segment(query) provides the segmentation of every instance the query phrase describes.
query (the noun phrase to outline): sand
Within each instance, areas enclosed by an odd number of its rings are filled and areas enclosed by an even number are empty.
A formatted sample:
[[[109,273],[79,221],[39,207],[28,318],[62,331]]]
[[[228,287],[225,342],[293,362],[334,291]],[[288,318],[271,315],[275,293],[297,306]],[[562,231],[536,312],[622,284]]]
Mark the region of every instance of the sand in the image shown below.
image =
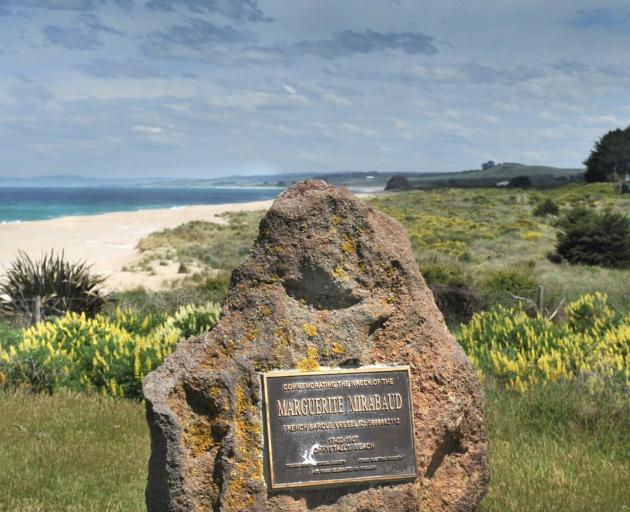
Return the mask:
[[[247,203],[190,206],[173,209],[158,209],[129,212],[116,212],[98,215],[64,217],[50,220],[25,222],[12,224],[0,224],[0,276],[21,249],[32,257],[38,257],[43,253],[53,249],[64,252],[67,258],[72,261],[79,260],[86,261],[93,266],[94,271],[108,276],[106,287],[108,291],[129,289],[142,286],[148,289],[160,289],[171,279],[177,276],[177,265],[156,266],[152,275],[146,272],[131,272],[122,270],[140,259],[136,247],[137,243],[152,232],[175,227],[191,220],[224,221],[216,215],[231,211],[267,210],[271,205],[272,200]]]

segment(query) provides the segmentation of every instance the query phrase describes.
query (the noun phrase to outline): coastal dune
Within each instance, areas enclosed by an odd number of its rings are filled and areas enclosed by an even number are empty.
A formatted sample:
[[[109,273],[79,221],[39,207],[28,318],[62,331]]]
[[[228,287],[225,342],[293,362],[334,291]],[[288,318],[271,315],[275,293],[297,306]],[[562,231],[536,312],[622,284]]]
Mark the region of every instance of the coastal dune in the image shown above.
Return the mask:
[[[64,252],[69,261],[82,260],[93,266],[94,271],[108,276],[106,287],[108,291],[129,289],[141,286],[150,289],[159,289],[169,277],[175,277],[177,268],[163,267],[157,275],[148,275],[143,272],[129,272],[122,269],[133,264],[140,255],[136,247],[141,239],[156,231],[174,227],[193,220],[202,220],[222,223],[223,219],[219,215],[226,212],[241,211],[267,210],[274,200],[256,201],[257,202],[191,206],[168,209],[155,209],[127,212],[116,212],[87,216],[71,216],[42,221],[0,224],[0,279],[20,249],[32,257],[38,257],[52,249]]]

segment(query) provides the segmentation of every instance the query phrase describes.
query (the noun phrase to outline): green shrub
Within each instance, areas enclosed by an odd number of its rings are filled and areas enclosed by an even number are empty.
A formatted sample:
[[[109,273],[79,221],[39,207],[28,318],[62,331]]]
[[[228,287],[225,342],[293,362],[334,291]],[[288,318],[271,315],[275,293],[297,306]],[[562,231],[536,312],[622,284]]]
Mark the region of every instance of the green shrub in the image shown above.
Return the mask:
[[[533,185],[533,180],[528,176],[525,175],[521,176],[517,176],[511,179],[509,182],[510,187],[519,188],[531,188]]]
[[[461,265],[452,261],[440,261],[434,259],[420,264],[421,272],[427,283],[431,285],[435,284],[459,287],[464,287],[471,284],[471,280],[464,271]]]
[[[16,344],[20,338],[19,330],[11,328],[11,327],[1,322],[0,323],[0,346],[7,346]]]
[[[480,295],[472,284],[472,280],[457,262],[451,261],[440,261],[435,259],[421,264],[421,272],[433,293],[437,305],[449,325],[456,324],[469,321],[473,314],[481,309],[483,302]]]
[[[556,253],[557,257],[572,264],[583,264],[614,268],[630,268],[630,219],[624,215],[613,212],[600,213],[595,210],[582,207],[571,209],[562,219],[559,224],[561,231],[557,237]]]
[[[52,392],[62,387],[77,390],[96,390],[113,396],[140,397],[142,380],[147,373],[162,363],[163,359],[172,352],[178,341],[212,328],[219,316],[219,305],[209,304],[201,307],[188,306],[179,309],[173,317],[164,318],[157,315],[141,316],[134,312],[118,310],[112,315],[96,315],[93,319],[71,311],[49,322],[42,322],[23,331],[19,339],[8,343],[0,342],[0,382],[6,387],[26,387],[36,392],[45,391]]]
[[[559,207],[552,199],[547,197],[543,200],[537,204],[533,211],[533,215],[543,217],[549,215],[558,215],[559,211]]]
[[[17,258],[10,264],[4,279],[0,284],[0,307],[11,312],[32,315],[34,311],[36,297],[41,297],[41,317],[60,315],[68,311],[78,312],[93,316],[101,310],[105,302],[105,298],[99,288],[105,280],[103,276],[92,273],[90,266],[83,262],[69,263],[62,254],[56,254],[52,251],[38,260],[33,260],[25,253],[20,251]]]
[[[511,294],[522,296],[526,296],[531,295],[537,289],[537,285],[530,268],[523,266],[516,266],[488,272],[481,280],[480,287],[485,296],[493,300],[491,302],[500,301],[501,297]]]
[[[483,299],[475,289],[469,286],[454,286],[448,285],[434,284],[429,286],[433,294],[436,304],[442,313],[448,325],[456,325],[456,324],[469,321],[472,317],[474,313],[481,310],[483,306]]]

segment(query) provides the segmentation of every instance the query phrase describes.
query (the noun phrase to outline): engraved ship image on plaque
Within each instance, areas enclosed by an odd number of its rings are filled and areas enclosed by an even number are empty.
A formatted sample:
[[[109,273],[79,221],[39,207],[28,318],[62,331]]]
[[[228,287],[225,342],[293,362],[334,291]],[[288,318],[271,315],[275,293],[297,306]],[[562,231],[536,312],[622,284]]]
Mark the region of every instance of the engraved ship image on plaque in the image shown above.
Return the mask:
[[[269,482],[272,489],[307,487],[414,479],[416,474],[412,397],[410,389],[410,370],[408,366],[391,367],[370,367],[354,369],[323,370],[315,372],[277,371],[262,374],[264,394],[265,435]]]

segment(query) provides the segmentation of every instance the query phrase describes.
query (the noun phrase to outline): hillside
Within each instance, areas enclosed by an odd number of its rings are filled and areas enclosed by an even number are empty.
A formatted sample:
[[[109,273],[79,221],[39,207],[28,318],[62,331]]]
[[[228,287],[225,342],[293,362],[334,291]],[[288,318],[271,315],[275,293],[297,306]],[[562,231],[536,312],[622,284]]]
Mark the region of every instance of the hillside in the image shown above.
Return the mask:
[[[348,187],[355,191],[365,191],[382,190],[393,175],[405,176],[414,186],[494,186],[498,182],[511,179],[518,176],[528,176],[537,184],[559,184],[574,180],[583,173],[585,169],[573,168],[559,168],[547,166],[533,166],[516,163],[503,163],[492,168],[483,170],[471,170],[452,172],[398,172],[370,171],[336,172],[328,173],[316,172],[257,175],[238,175],[213,178],[107,178],[67,175],[27,177],[0,177],[0,187],[127,187],[180,188],[239,187],[274,187],[283,188],[303,179],[322,179],[333,185]]]
[[[196,188],[215,187],[277,187],[284,188],[298,181],[308,179],[322,179],[331,184],[357,189],[382,189],[393,173],[373,171],[358,171],[354,172],[347,172],[325,173],[320,172],[304,173],[293,173],[258,175],[232,176],[213,178],[187,179],[173,180],[166,183],[158,183],[154,186],[163,187],[192,187]],[[415,173],[408,175],[419,176],[425,176],[425,174]]]
[[[560,168],[548,166],[528,165],[517,163],[504,163],[488,169],[480,170],[471,170],[458,172],[434,174],[427,176],[413,177],[412,182],[417,185],[428,184],[458,184],[467,182],[472,185],[476,184],[480,184],[490,185],[500,181],[509,180],[518,176],[528,176],[534,181],[542,182],[567,181],[573,180],[582,175],[585,169],[575,168]]]
[[[452,172],[407,172],[401,173],[377,171],[367,171],[324,173],[296,173],[242,176],[233,176],[203,179],[183,179],[157,183],[152,186],[165,187],[194,187],[198,188],[223,186],[224,187],[286,187],[297,181],[305,179],[322,179],[333,185],[348,187],[355,191],[383,189],[392,175],[405,176],[414,186],[494,186],[497,182],[511,179],[518,176],[528,176],[537,184],[559,184],[574,180],[585,171],[577,168],[568,169],[545,166],[532,166],[516,163],[504,163],[489,169]]]

